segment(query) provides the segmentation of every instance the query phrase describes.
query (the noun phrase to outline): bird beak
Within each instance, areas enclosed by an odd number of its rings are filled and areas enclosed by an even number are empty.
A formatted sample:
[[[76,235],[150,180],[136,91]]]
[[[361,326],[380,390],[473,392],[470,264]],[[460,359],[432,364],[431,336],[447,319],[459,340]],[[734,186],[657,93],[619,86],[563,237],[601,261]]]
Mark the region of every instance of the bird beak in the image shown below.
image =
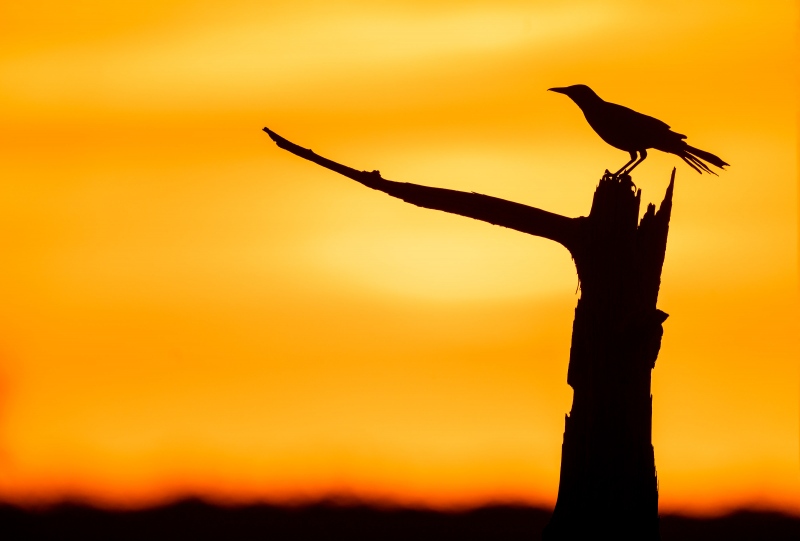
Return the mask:
[[[557,93],[566,94],[565,90],[567,89],[564,87],[555,87],[553,88],[549,88],[548,91],[552,91]]]

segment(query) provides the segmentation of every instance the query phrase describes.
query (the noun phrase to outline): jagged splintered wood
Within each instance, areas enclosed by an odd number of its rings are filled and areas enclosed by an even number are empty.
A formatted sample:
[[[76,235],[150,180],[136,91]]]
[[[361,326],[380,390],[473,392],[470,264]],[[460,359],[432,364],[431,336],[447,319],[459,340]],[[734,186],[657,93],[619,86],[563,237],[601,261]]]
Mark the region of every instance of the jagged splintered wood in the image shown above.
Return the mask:
[[[588,217],[569,218],[540,209],[484,195],[384,180],[378,171],[358,171],[315,154],[263,128],[276,144],[289,152],[414,205],[465,216],[556,241],[569,250],[575,262],[581,286],[581,295],[576,308],[567,381],[574,391],[572,409],[566,418],[558,498],[552,518],[542,537],[547,541],[588,539],[659,540],[657,483],[651,435],[652,403],[650,376],[658,355],[667,314],[656,308],[670,219],[675,169],[658,212],[651,203],[639,222],[640,194],[627,176],[617,178],[606,172],[596,189]]]
[[[675,170],[659,211],[651,204],[637,225],[641,191],[632,191],[629,179],[618,179],[606,174],[597,187],[589,216],[581,220],[578,240],[572,252],[581,284],[581,296],[576,308],[567,380],[574,392],[571,412],[566,418],[558,498],[552,519],[544,533],[544,540],[605,538],[631,540],[659,540],[657,483],[651,435],[652,403],[650,374],[659,352],[666,314],[656,308],[662,267],[665,255],[675,176]]]

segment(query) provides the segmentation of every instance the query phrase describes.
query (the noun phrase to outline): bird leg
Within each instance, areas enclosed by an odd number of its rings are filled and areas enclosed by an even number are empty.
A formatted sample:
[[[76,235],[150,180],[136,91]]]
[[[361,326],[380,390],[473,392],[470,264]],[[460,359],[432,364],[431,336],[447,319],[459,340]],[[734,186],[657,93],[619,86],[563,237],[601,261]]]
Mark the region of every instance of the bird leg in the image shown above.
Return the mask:
[[[641,163],[647,157],[647,153],[644,149],[640,151],[640,156],[638,160],[631,167],[625,171],[625,174],[629,175],[631,171]]]
[[[619,177],[624,171],[625,173],[626,168],[633,163],[638,159],[637,152],[635,151],[630,151],[629,153],[631,157],[630,161],[628,162],[613,175],[615,177]]]

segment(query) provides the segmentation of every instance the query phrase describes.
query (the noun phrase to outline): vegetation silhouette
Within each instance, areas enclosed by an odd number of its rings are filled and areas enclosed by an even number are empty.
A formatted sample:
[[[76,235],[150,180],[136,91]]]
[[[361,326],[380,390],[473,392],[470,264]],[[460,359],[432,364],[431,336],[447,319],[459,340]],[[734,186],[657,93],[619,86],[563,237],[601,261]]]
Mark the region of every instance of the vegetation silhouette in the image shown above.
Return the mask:
[[[546,541],[593,538],[659,540],[657,481],[651,437],[652,399],[650,392],[650,374],[659,352],[666,314],[656,307],[671,211],[675,169],[658,212],[652,203],[638,222],[641,190],[635,190],[630,175],[605,173],[595,191],[590,213],[585,217],[570,218],[521,204],[475,193],[422,186],[383,179],[378,171],[359,171],[315,154],[264,128],[265,133],[282,149],[414,205],[469,217],[559,242],[572,254],[580,281],[581,295],[576,307],[567,380],[574,392],[571,412],[566,416],[558,497],[553,516],[542,535]]]
[[[629,152],[632,159],[613,175],[627,175],[647,157],[647,149],[652,148],[678,156],[699,173],[706,172],[716,175],[702,160],[721,168],[729,165],[717,156],[689,145],[684,140],[687,136],[670,131],[670,126],[655,118],[642,114],[620,105],[604,101],[588,86],[580,84],[567,87],[556,87],[547,90],[567,95],[576,103],[584,114],[587,121],[597,134],[608,144],[622,150]]]
[[[62,504],[48,508],[28,509],[0,504],[0,538],[4,541],[56,541],[69,540],[92,541],[172,541],[185,539],[195,541],[251,541],[268,539],[282,541],[324,541],[328,540],[367,541],[531,541],[542,530],[550,515],[548,510],[521,506],[496,505],[457,512],[446,512],[415,508],[392,508],[325,501],[299,506],[279,506],[263,504],[231,506],[215,505],[194,499],[154,508],[134,510],[106,510],[75,504]],[[739,512],[723,517],[703,519],[666,515],[661,520],[663,541],[795,541],[800,538],[800,518],[774,513]]]

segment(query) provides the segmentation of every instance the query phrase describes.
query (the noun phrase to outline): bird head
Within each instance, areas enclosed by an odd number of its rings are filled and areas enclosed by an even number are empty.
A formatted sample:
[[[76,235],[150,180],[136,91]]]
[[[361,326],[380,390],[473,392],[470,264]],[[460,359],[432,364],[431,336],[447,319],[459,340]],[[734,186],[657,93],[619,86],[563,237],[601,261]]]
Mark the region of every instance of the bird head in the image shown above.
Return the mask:
[[[575,85],[564,87],[554,87],[547,90],[566,95],[571,98],[574,102],[580,106],[583,104],[594,101],[601,100],[597,94],[589,87],[582,84]]]

